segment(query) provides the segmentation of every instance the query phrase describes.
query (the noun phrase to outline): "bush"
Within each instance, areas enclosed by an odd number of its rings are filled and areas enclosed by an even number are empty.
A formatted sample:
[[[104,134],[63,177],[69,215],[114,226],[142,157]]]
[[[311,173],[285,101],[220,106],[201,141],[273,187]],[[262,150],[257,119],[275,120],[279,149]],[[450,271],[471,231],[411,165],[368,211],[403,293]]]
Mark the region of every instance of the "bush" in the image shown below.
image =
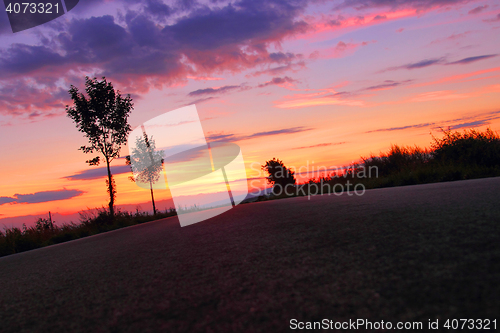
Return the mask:
[[[443,164],[453,163],[463,165],[473,165],[497,168],[500,166],[500,137],[489,128],[484,132],[480,132],[473,129],[466,130],[462,133],[442,130],[444,137],[440,139],[433,136],[433,156],[436,162]]]
[[[429,163],[432,159],[432,154],[430,150],[417,147],[401,147],[397,145],[392,145],[390,151],[387,153],[382,153],[378,156],[371,155],[369,158],[362,157],[363,165],[367,170],[371,167],[376,166],[380,177],[387,176],[399,172],[410,170],[415,170]]]
[[[295,185],[296,181],[294,176],[295,172],[287,168],[281,160],[274,158],[272,160],[268,160],[265,164],[261,166],[261,169],[266,171],[268,173],[268,177],[266,177],[268,184],[273,185],[273,193],[276,193],[275,189],[279,186],[282,188],[278,191],[283,193],[287,185]]]

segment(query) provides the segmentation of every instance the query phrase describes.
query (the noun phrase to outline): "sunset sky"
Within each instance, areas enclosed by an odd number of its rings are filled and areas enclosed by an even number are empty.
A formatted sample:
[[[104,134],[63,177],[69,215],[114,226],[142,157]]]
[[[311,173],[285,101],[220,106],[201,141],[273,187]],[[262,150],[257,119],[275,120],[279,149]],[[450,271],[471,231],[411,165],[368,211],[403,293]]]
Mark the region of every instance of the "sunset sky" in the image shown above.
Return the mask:
[[[432,135],[439,136],[439,127],[460,130],[471,128],[500,130],[500,1],[407,0],[284,1],[280,0],[206,1],[106,1],[82,0],[72,11],[46,24],[13,34],[5,11],[0,12],[0,130],[2,169],[0,176],[0,227],[35,222],[34,216],[51,212],[74,217],[77,211],[108,205],[103,166],[90,168],[84,161],[92,157],[77,150],[87,141],[65,114],[65,105],[72,104],[67,91],[72,84],[82,89],[85,76],[107,77],[122,94],[131,94],[135,107],[129,119],[133,128],[165,112],[195,103],[208,142],[225,140],[237,143],[241,147],[249,179],[261,177],[257,166],[276,156],[288,166],[341,166],[388,149],[392,144],[430,146]],[[149,192],[128,180],[130,168],[120,158],[112,163],[118,189],[117,204],[131,210],[150,210]],[[156,190],[161,210],[171,206],[169,190]],[[122,156],[128,155],[128,147],[123,147]]]

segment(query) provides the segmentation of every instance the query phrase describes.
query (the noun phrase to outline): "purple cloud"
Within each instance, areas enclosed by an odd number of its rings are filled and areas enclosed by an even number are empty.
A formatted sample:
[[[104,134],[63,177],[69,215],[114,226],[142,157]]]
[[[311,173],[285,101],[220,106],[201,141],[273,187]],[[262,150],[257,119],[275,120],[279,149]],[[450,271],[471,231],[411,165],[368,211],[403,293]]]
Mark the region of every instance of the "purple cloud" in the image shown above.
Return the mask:
[[[472,15],[477,14],[481,12],[485,9],[488,8],[488,5],[481,5],[483,6],[479,6],[469,11],[468,14]]]
[[[128,10],[117,19],[109,15],[79,19],[47,25],[55,30],[54,34],[41,36],[38,45],[14,44],[1,51],[0,68],[5,82],[11,82],[29,74],[37,88],[44,85],[51,86],[63,79],[74,85],[73,77],[69,78],[71,68],[94,69],[96,76],[106,75],[121,90],[130,93],[145,93],[153,82],[168,84],[185,80],[187,75],[208,75],[215,71],[236,71],[278,63],[292,69],[292,61],[300,60],[302,56],[287,52],[269,52],[268,47],[288,36],[304,32],[310,27],[300,17],[308,1],[258,0],[243,0],[217,6],[202,5],[194,1],[179,1],[170,6],[159,0],[146,0],[137,11]],[[172,17],[172,13],[177,13],[177,19],[165,26],[157,23],[167,17]],[[75,6],[75,13],[87,11],[88,5]],[[46,96],[52,92],[39,90],[36,97]],[[0,93],[0,101],[8,95]],[[0,105],[1,110],[5,112],[6,108]],[[39,113],[44,110],[31,110]],[[16,97],[22,99],[24,95]]]
[[[384,83],[383,83],[365,88],[364,90],[381,90],[393,88],[410,82],[414,80],[397,81],[389,80],[385,80]]]
[[[234,86],[225,86],[217,88],[211,88],[199,89],[195,91],[190,92],[187,96],[196,96],[213,94],[224,93],[237,89],[241,87],[241,85],[236,86],[232,85]]]
[[[0,205],[6,204],[7,203],[11,203],[16,201],[16,199],[11,197],[0,197]]]
[[[76,190],[71,190],[64,189],[60,190],[50,191],[45,191],[28,194],[16,194],[12,197],[0,197],[0,205],[7,203],[17,203],[15,204],[24,203],[29,203],[27,204],[35,203],[39,203],[69,199],[80,195],[84,193],[84,191]]]
[[[422,124],[411,125],[399,127],[386,128],[369,131],[365,132],[366,133],[380,132],[389,131],[395,131],[408,129],[417,128],[421,128],[428,127],[436,124],[434,123],[420,123]]]
[[[449,130],[454,130],[464,128],[468,128],[479,127],[481,126],[490,124],[490,121],[486,120],[480,120],[476,121],[458,124],[451,126],[448,127]]]
[[[262,84],[259,84],[258,87],[266,87],[270,85],[279,85],[287,83],[292,83],[297,81],[287,76],[284,77],[274,77],[273,79]]]
[[[426,59],[415,63],[411,63],[398,67],[400,68],[409,69],[409,70],[413,69],[417,69],[426,67],[437,64],[443,63],[444,59],[445,58],[439,58],[437,59]]]
[[[277,130],[260,132],[255,133],[248,135],[222,134],[222,133],[209,135],[207,139],[209,142],[228,141],[234,142],[261,137],[278,135],[285,134],[289,134],[298,133],[306,131],[312,130],[312,128],[308,128],[300,126],[301,127],[296,127]]]
[[[347,143],[345,142],[339,142],[335,143],[324,143],[308,146],[306,146],[291,148],[295,150],[298,149],[306,149],[318,147],[322,147],[334,145],[339,145]]]
[[[418,10],[423,10],[430,9],[436,7],[447,6],[460,3],[465,3],[469,0],[344,0],[344,2],[336,7],[337,10],[344,9],[348,7],[352,7],[359,10],[364,9],[371,8],[384,7],[388,7],[392,9],[403,8],[414,8]]]
[[[488,59],[497,56],[497,54],[491,54],[487,55],[483,55],[464,58],[460,60],[451,62],[446,61],[446,58],[444,57],[432,59],[426,59],[418,62],[406,64],[401,66],[391,67],[380,72],[402,69],[407,69],[409,70],[414,69],[418,69],[423,68],[434,65],[447,65],[462,64],[466,64],[481,60]]]
[[[194,104],[198,104],[214,99],[216,99],[216,97],[206,97],[208,98],[203,98],[197,99],[188,103],[185,104],[185,106]]]
[[[466,58],[456,61],[447,63],[447,65],[460,64],[468,64],[477,61],[491,58],[497,56],[497,54],[492,54],[490,55],[485,55],[470,57]]]
[[[23,74],[31,72],[47,66],[62,65],[66,63],[67,59],[52,50],[51,48],[43,46],[34,46],[16,43],[11,45],[9,49],[1,51],[0,64],[0,70],[4,73],[8,73]]]
[[[144,8],[145,12],[150,14],[160,19],[166,18],[167,17],[171,15],[173,11],[172,8],[162,2],[163,1],[157,0],[146,0],[146,5]]]
[[[35,87],[24,78],[19,80],[12,80],[0,87],[0,114],[6,114],[20,116],[24,116],[31,118],[40,116],[49,117],[56,115],[52,110],[59,110],[60,114],[64,111],[64,107],[69,101],[69,94],[61,88],[54,85],[49,85],[44,88]],[[44,110],[51,110],[46,112]]]
[[[269,54],[269,58],[274,61],[280,63],[282,62],[289,63],[294,59],[296,58],[296,55],[292,53],[288,52],[286,53],[280,52],[276,52],[278,53],[271,53]]]
[[[62,177],[71,180],[89,180],[102,178],[107,176],[107,167],[98,167],[96,168],[92,168],[84,170],[68,176]],[[121,166],[111,166],[110,168],[113,175],[121,174],[126,173],[131,173],[131,166],[123,165]]]
[[[486,19],[482,21],[486,22],[499,22],[500,20],[500,13],[498,14],[493,18],[491,19]]]

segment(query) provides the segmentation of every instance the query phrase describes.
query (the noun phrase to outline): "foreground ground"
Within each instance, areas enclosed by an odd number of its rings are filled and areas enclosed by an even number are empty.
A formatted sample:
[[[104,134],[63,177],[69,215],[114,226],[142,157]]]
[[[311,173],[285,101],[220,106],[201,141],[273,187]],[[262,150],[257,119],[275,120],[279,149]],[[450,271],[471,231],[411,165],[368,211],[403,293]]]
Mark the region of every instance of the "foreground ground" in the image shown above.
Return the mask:
[[[362,196],[329,196],[303,197],[242,205],[213,219],[182,228],[175,217],[118,230],[49,247],[0,258],[0,331],[10,332],[57,331],[104,331],[225,332],[272,332],[289,330],[291,318],[303,321],[366,319],[373,321],[420,321],[427,325],[428,320],[460,318],[496,318],[498,330],[500,315],[500,177],[476,180],[370,190]]]

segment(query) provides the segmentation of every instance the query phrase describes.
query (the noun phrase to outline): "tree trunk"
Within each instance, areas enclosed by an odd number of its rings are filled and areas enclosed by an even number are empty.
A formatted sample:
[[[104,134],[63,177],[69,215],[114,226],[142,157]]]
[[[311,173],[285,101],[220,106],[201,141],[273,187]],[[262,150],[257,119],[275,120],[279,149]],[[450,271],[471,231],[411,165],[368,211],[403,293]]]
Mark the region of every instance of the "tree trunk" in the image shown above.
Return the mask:
[[[110,170],[110,165],[109,160],[106,156],[107,169],[108,177],[108,190],[110,197],[109,206],[109,210],[112,221],[114,218],[114,189],[112,180],[112,176]]]
[[[156,216],[156,211],[154,198],[152,186],[152,182],[150,180],[150,189],[151,193],[152,201],[154,216]]]

